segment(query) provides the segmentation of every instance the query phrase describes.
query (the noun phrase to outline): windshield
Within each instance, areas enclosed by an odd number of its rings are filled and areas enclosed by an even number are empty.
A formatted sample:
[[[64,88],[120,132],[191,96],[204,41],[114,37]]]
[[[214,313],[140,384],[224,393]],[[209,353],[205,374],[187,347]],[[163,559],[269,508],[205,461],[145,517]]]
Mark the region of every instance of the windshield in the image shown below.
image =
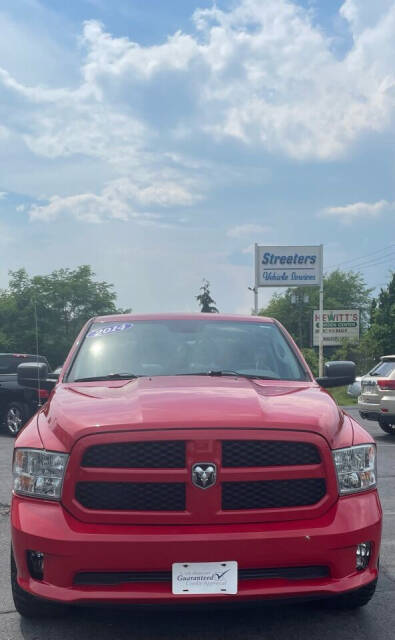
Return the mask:
[[[238,373],[252,376],[291,380],[307,380],[307,376],[292,349],[277,326],[266,322],[211,321],[202,318],[198,320],[161,320],[113,322],[102,322],[93,324],[87,333],[67,378],[68,382],[89,378],[184,375],[205,374],[211,372]]]

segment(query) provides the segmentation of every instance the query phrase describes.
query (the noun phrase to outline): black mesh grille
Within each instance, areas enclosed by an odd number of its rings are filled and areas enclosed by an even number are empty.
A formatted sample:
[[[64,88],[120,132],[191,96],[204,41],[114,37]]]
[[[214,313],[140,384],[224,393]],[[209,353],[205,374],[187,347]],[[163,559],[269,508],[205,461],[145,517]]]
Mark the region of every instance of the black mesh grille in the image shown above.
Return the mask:
[[[81,465],[85,467],[118,468],[185,468],[185,442],[181,441],[152,441],[147,442],[130,442],[96,445],[89,448],[85,451]]]
[[[74,579],[74,584],[79,585],[113,585],[125,583],[140,583],[161,582],[170,583],[172,579],[172,575],[171,571],[135,571],[131,572],[87,572],[77,574]],[[280,578],[291,580],[298,580],[320,578],[329,576],[329,569],[325,566],[308,566],[304,567],[256,568],[246,569],[239,569],[238,576],[240,580],[250,580]]]
[[[102,510],[145,511],[185,511],[185,485],[181,483],[132,483],[110,482],[79,482],[76,487],[76,500],[87,509]]]
[[[222,442],[222,463],[223,467],[257,467],[280,466],[305,465],[319,464],[321,460],[319,452],[314,444],[302,442],[274,441],[248,440],[231,440]]]
[[[261,481],[249,482],[227,482],[222,484],[222,510],[231,510],[266,509],[271,508],[292,507],[312,505],[318,502],[326,494],[326,487],[325,480],[321,478],[310,478],[306,479]]]

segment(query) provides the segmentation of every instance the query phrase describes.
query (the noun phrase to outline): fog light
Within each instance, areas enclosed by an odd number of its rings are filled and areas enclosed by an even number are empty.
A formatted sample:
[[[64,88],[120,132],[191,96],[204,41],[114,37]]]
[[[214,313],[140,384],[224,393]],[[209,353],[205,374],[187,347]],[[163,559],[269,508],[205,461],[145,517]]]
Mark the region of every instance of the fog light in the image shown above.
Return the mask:
[[[371,542],[364,542],[366,543],[361,543],[357,546],[356,553],[356,569],[360,571],[366,569],[369,563],[371,552]]]
[[[30,573],[33,579],[39,580],[43,580],[44,568],[44,553],[37,551],[27,551],[27,562]]]

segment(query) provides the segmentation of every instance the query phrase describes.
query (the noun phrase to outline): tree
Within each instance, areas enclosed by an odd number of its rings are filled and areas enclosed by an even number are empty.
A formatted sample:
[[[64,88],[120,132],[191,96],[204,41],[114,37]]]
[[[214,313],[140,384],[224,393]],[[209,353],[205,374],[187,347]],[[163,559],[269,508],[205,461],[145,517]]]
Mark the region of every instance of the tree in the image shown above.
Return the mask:
[[[375,351],[375,360],[384,355],[389,355],[395,353],[395,274],[394,272],[388,285],[385,289],[381,289],[378,299],[373,301],[371,312],[371,325],[369,331],[369,338],[374,345]]]
[[[47,356],[53,366],[61,364],[83,324],[92,316],[124,312],[115,305],[116,296],[110,283],[94,281],[95,275],[89,265],[82,265],[73,270],[67,268],[54,271],[50,275],[29,277],[24,268],[10,273],[9,288],[0,292],[0,325],[2,329],[0,336],[0,350],[36,353],[35,311],[37,312],[39,347],[40,353]]]
[[[317,377],[319,374],[319,369],[318,352],[312,348],[303,348],[302,351],[304,357],[306,361],[314,376]]]
[[[373,299],[371,307],[371,320],[370,327],[363,334],[358,344],[345,340],[333,355],[333,359],[346,360],[351,360],[357,363],[357,374],[364,374],[368,372],[378,360],[380,356],[392,354],[395,352],[395,274],[393,274],[389,285],[384,289],[382,289],[377,299]]]
[[[203,283],[200,289],[201,293],[195,297],[196,298],[201,308],[201,312],[208,313],[218,313],[218,310],[215,305],[216,304],[215,300],[211,297],[210,290],[210,283],[205,279],[203,279]]]
[[[260,310],[259,314],[277,318],[285,326],[297,342],[300,347],[309,347],[312,328],[312,309],[319,309],[319,294],[318,287],[300,287],[296,288],[287,288],[284,294],[275,293],[265,308]],[[370,294],[372,290],[367,287],[363,277],[360,273],[336,270],[324,277],[324,309],[360,309],[361,334],[367,329],[371,304]],[[296,295],[297,303],[293,304],[292,299]],[[304,302],[305,295],[309,297],[309,302]]]
[[[356,375],[364,375],[371,369],[377,360],[377,359],[374,355],[375,348],[371,339],[370,340],[369,331],[362,336],[359,344],[346,339],[341,344],[332,355],[331,359],[336,360],[346,360],[356,362]]]

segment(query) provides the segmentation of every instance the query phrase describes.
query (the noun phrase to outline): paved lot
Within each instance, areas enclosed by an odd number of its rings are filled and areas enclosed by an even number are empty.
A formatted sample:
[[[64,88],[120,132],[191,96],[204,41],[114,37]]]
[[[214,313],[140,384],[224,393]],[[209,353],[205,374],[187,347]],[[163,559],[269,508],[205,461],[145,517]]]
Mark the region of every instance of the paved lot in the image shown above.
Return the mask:
[[[136,614],[130,611],[120,611],[97,609],[79,610],[62,620],[38,622],[23,621],[15,611],[9,588],[9,533],[8,510],[11,484],[10,463],[13,440],[5,435],[0,435],[0,640],[71,640],[78,639],[111,640],[223,640],[339,640],[386,640],[394,637],[395,616],[395,438],[385,435],[375,422],[362,421],[364,425],[377,440],[379,453],[379,488],[385,516],[379,585],[374,599],[362,610],[351,612],[327,611],[317,604],[269,606],[245,610],[175,613]],[[356,409],[349,411],[356,416]]]

